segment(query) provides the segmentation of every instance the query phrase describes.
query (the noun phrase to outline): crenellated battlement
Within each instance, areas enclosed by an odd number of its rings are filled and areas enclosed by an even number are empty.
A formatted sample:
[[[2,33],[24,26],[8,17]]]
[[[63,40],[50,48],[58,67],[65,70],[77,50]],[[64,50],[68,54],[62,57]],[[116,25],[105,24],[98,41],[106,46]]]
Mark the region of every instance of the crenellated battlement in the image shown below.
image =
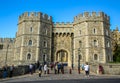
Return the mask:
[[[23,14],[19,16],[19,22],[20,22],[24,20],[43,20],[52,21],[52,16],[48,16],[47,14],[44,14],[40,12],[27,12],[23,13]]]
[[[15,39],[16,38],[0,38],[0,43],[14,43]]]
[[[108,16],[103,12],[85,12],[81,14],[79,14],[79,15],[74,17],[74,22],[82,21],[86,21],[89,20],[87,21],[92,20],[101,20],[102,22],[102,20],[110,22],[108,21],[110,21],[110,17]]]
[[[54,27],[73,27],[73,23],[67,22],[56,22],[55,24],[54,22]]]

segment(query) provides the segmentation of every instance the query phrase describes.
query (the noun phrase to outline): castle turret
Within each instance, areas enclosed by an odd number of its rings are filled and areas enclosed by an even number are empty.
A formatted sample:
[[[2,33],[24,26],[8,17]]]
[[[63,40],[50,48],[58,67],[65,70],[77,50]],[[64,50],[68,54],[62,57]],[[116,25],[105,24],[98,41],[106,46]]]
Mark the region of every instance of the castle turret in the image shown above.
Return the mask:
[[[52,17],[47,15],[48,14],[43,14],[40,12],[27,12],[23,13],[20,17],[19,15],[18,27],[18,31],[16,37],[15,47],[15,51],[14,56],[15,54],[15,59],[18,63],[19,64],[26,64],[35,63],[37,61],[50,61],[51,53],[51,44],[52,28]]]
[[[111,61],[112,61],[112,52],[111,47],[110,30],[110,20],[109,16],[108,16],[102,12],[97,12],[99,13],[94,12],[90,13],[91,12],[84,12],[84,14],[79,14],[79,15],[74,17],[74,21],[73,25],[74,29],[74,56],[76,62],[75,61],[76,66],[77,64],[78,66],[79,59],[78,61],[78,58],[79,58],[82,64],[83,61],[84,62],[94,62],[105,63]]]

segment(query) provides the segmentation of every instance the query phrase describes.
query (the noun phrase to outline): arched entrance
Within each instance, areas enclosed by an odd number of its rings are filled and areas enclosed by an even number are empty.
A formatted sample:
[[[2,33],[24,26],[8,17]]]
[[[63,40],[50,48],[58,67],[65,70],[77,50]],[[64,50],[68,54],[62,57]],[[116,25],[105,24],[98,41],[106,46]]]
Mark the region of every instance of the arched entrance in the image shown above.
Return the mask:
[[[63,50],[59,50],[56,55],[56,61],[58,62],[67,63],[68,61],[68,55],[67,51]]]

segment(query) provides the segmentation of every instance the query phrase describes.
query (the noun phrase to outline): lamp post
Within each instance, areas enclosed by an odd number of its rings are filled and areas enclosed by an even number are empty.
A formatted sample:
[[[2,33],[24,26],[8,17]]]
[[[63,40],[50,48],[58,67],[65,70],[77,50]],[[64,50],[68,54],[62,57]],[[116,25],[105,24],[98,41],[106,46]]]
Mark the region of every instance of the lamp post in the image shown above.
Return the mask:
[[[81,52],[80,48],[78,48],[78,72],[80,75],[80,52]]]
[[[5,60],[5,65],[7,65],[7,58],[8,52],[9,44],[7,44],[7,48]]]

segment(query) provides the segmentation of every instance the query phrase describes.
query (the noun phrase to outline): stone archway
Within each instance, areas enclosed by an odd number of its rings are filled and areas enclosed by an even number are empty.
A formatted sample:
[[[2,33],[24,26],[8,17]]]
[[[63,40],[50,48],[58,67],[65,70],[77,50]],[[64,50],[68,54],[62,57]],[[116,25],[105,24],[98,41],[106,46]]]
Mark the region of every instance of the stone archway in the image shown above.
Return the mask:
[[[59,62],[64,62],[62,63],[66,62],[64,63],[68,62],[68,52],[64,50],[59,50],[56,54],[56,61]]]

